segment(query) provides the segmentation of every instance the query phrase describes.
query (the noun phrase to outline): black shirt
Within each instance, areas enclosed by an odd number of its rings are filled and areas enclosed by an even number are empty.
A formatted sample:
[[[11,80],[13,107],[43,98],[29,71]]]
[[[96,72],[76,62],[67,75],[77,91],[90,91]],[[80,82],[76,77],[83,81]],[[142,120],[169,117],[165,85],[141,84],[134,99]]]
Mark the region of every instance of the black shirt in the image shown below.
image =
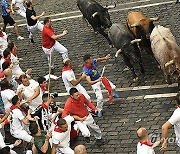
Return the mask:
[[[26,11],[26,15],[27,21],[28,26],[34,26],[37,22],[37,20],[34,20],[30,17],[32,16],[36,16],[36,13],[32,7],[32,10],[29,10],[27,7]]]

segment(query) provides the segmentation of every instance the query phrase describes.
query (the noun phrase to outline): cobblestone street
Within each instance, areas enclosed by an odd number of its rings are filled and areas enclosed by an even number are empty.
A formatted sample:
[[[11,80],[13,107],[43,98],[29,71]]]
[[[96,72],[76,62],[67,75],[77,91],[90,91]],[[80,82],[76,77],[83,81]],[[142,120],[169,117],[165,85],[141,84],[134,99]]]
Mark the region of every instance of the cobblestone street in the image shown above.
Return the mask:
[[[75,73],[79,73],[82,71],[83,63],[83,56],[87,53],[91,53],[94,58],[102,57],[109,53],[111,54],[111,58],[108,62],[103,62],[98,65],[98,69],[100,73],[104,65],[106,65],[105,76],[117,86],[117,92],[120,96],[112,106],[107,102],[107,93],[103,92],[105,101],[104,106],[104,116],[100,118],[94,118],[102,131],[103,137],[107,139],[108,143],[100,147],[100,149],[94,149],[92,145],[94,144],[95,140],[93,136],[91,136],[91,142],[86,145],[89,154],[135,154],[138,141],[136,131],[139,126],[145,127],[149,133],[155,136],[155,138],[161,136],[161,127],[163,123],[167,121],[175,109],[176,102],[175,97],[178,91],[177,84],[167,85],[164,79],[163,73],[158,67],[158,65],[154,58],[149,55],[144,51],[141,51],[143,64],[145,71],[145,75],[137,82],[133,82],[133,77],[131,71],[126,71],[126,67],[123,61],[122,57],[120,57],[115,61],[116,48],[110,48],[107,41],[102,35],[94,33],[92,27],[82,19],[82,15],[78,9],[76,4],[76,0],[36,0],[34,9],[38,15],[45,11],[45,16],[50,16],[53,22],[53,26],[56,34],[61,33],[64,29],[68,30],[68,34],[58,41],[68,49],[69,55],[73,62]],[[161,18],[153,24],[160,25],[170,28],[177,41],[178,45],[180,45],[180,4],[175,5],[175,1],[165,0],[108,0],[95,0],[104,6],[107,5],[112,5],[115,1],[118,6],[110,11],[112,23],[117,23],[121,21],[125,24],[128,11],[140,11],[150,17],[157,17]],[[10,39],[14,41],[18,48],[18,57],[23,58],[21,65],[22,69],[32,68],[32,78],[35,79],[39,76],[48,74],[48,68],[46,56],[45,56],[41,46],[41,33],[38,31],[34,38],[35,43],[33,45],[28,38],[29,34],[24,20],[18,16],[14,15],[14,18],[19,26],[20,35],[26,38],[23,40],[15,40],[15,35],[12,28],[7,28],[7,33],[11,33]],[[51,92],[58,92],[59,94],[57,101],[62,108],[68,96],[67,94],[61,78],[57,81],[52,80],[51,85]],[[180,154],[180,149],[175,144],[175,138],[174,129],[170,129],[169,134],[170,139],[167,151],[163,154]],[[60,76],[63,64],[61,55],[55,53],[55,71],[54,75]],[[81,83],[89,93],[95,105],[96,103],[95,95],[90,87],[85,80]],[[83,138],[80,135],[76,144],[84,144]],[[135,70],[139,76],[140,75],[139,68],[135,64]],[[154,149],[157,154],[160,154],[160,146]],[[18,154],[23,153],[19,151]]]

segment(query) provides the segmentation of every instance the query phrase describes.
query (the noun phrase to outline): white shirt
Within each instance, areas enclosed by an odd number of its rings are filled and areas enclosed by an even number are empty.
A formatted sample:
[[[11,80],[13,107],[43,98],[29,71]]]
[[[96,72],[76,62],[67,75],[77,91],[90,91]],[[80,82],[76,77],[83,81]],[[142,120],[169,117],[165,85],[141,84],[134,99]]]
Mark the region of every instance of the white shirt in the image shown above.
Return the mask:
[[[137,154],[155,154],[154,149],[150,146],[143,144],[142,144],[139,142],[138,141],[137,148]]]
[[[69,90],[74,87],[77,89],[78,89],[78,86],[79,84],[75,86],[72,85],[70,81],[75,80],[76,80],[75,75],[72,69],[71,70],[63,71],[62,74],[62,79],[64,83],[67,93],[69,93]]]
[[[25,118],[25,117],[20,109],[14,109],[11,111],[11,115],[12,121],[10,123],[10,130],[11,134],[19,134],[23,129],[24,131],[24,124],[21,120]]]
[[[23,88],[23,98],[26,99],[34,95],[35,91],[35,90],[39,85],[39,83],[32,79],[30,79],[29,82],[30,82],[29,86],[25,86],[22,84],[18,86],[18,89]],[[29,103],[28,104],[31,109],[34,110],[43,102],[42,99],[42,92],[40,89],[40,94],[34,99]]]
[[[23,4],[24,2],[24,0],[12,0],[12,4],[15,4],[16,7],[19,7],[19,10],[25,10],[25,8]]]
[[[4,32],[2,32],[4,36],[2,37],[0,37],[0,45],[2,45],[2,48],[0,48],[0,55],[4,56],[3,55],[3,53],[5,49],[6,49],[8,45],[7,38],[7,34]]]
[[[13,66],[12,71],[13,75],[16,75],[23,74],[23,72],[19,65],[19,61],[18,58],[11,53],[11,59],[10,57],[12,64],[13,62]]]
[[[52,135],[52,141],[54,144],[58,144],[60,150],[63,151],[63,148],[69,147],[70,137],[71,126],[71,122],[75,120],[74,119],[72,116],[69,115],[64,118],[66,121],[68,126],[68,130],[65,132],[57,132],[53,130]]]
[[[15,96],[15,92],[13,90],[9,89],[4,89],[6,90],[1,91],[1,94],[4,105],[5,110],[6,112],[9,108],[10,110],[11,105],[12,107],[12,102],[11,102],[13,97]]]
[[[169,120],[168,120],[173,126],[174,124],[175,135],[176,133],[176,138],[179,138],[180,140],[180,108],[177,108],[173,113]]]

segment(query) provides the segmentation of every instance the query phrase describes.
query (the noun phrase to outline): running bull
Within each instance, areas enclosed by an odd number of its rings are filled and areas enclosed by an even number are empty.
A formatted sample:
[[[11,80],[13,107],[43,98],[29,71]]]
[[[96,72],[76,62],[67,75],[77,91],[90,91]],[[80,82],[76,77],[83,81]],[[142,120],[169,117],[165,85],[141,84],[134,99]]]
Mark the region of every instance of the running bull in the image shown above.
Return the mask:
[[[160,17],[150,18],[146,16],[141,12],[135,12],[129,11],[131,12],[128,12],[127,20],[127,24],[129,29],[135,37],[137,39],[133,41],[135,42],[139,42],[140,47],[146,51],[147,53],[152,54],[150,39],[150,35],[154,27],[153,21],[157,21],[159,18]]]
[[[102,7],[100,4],[93,0],[77,0],[77,5],[79,9],[82,13],[84,18],[87,19],[87,20],[94,30],[96,32],[100,32],[98,33],[102,34],[108,41],[110,45],[111,43],[106,32],[105,31],[106,28],[110,28],[112,24],[110,18],[110,16],[108,12],[108,9],[117,7],[116,6],[116,4],[113,6]]]
[[[160,65],[161,69],[162,69],[167,83],[170,84],[172,83],[172,78],[174,78],[178,83],[179,89],[180,87],[180,48],[177,44],[175,38],[171,32],[169,28],[166,28],[162,26],[158,25],[159,26],[155,26],[150,36],[151,45],[154,56]]]
[[[132,61],[139,64],[140,68],[140,71],[143,75],[144,73],[144,69],[142,64],[141,55],[141,54],[138,47],[136,43],[132,43],[132,42],[134,39],[134,38],[130,32],[129,32],[128,28],[121,23],[115,23],[117,24],[113,24],[109,30],[108,35],[110,40],[117,50],[115,57],[117,58],[119,54],[121,54],[126,65],[129,67],[133,74],[134,80],[135,82],[138,78],[137,75],[135,73],[133,65],[130,61]]]

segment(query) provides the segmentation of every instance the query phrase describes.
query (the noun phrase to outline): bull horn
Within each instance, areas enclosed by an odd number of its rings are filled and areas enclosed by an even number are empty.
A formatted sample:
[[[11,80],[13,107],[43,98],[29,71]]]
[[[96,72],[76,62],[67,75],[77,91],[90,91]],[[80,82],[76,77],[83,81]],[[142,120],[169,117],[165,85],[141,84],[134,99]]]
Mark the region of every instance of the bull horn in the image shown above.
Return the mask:
[[[116,3],[114,1],[114,5],[111,5],[104,8],[111,9],[112,9],[116,7]]]
[[[173,61],[175,60],[172,60],[168,61],[165,65],[165,67],[167,67],[175,62]]]
[[[98,13],[99,12],[96,12],[92,14],[93,19]]]
[[[155,18],[150,18],[151,21],[155,21],[159,20],[159,17],[153,17]]]
[[[132,44],[142,41],[142,39],[134,39],[136,40],[132,40],[131,43]]]
[[[115,55],[115,58],[119,57],[117,56],[123,51],[120,49],[118,50],[117,51]]]
[[[131,28],[139,26],[140,25],[136,23],[129,26],[131,27]]]

